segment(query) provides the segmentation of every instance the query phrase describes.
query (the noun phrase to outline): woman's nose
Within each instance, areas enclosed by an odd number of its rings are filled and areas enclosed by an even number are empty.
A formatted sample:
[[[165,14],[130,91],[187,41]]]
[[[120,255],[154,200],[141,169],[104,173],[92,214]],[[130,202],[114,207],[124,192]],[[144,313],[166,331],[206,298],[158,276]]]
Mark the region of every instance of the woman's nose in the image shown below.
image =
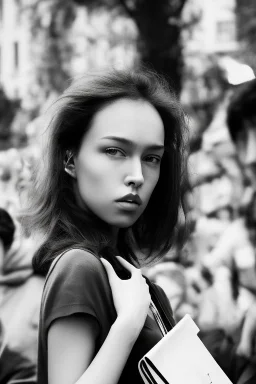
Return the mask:
[[[141,186],[144,182],[144,178],[142,168],[141,162],[140,161],[136,161],[134,165],[134,163],[132,164],[130,169],[125,178],[125,185],[128,186],[132,184],[137,188]]]

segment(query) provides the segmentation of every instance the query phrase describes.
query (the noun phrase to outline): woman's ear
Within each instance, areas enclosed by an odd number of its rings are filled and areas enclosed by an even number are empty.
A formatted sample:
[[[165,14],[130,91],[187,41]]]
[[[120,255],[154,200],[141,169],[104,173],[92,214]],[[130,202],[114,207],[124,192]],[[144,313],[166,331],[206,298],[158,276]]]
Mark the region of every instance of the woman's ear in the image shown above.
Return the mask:
[[[74,155],[72,151],[68,150],[67,149],[64,163],[64,171],[70,175],[71,177],[76,178],[76,173],[74,159]]]

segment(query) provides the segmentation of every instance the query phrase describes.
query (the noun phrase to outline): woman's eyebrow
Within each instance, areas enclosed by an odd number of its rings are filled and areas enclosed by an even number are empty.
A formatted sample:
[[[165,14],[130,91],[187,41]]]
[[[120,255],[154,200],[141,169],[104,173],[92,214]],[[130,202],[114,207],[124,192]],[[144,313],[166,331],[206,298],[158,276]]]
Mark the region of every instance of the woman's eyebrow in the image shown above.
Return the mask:
[[[127,145],[133,146],[137,145],[134,142],[128,139],[122,137],[112,136],[106,136],[101,138],[102,139],[107,139],[116,141]],[[165,146],[161,144],[154,144],[150,145],[146,148],[153,150],[160,150],[165,149]]]

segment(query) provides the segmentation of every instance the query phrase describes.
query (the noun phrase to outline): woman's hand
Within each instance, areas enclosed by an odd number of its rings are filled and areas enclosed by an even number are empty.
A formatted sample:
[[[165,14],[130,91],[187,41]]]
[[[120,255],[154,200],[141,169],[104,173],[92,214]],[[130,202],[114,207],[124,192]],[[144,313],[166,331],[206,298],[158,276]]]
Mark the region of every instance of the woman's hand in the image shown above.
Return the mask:
[[[126,325],[126,330],[130,329],[135,337],[137,337],[143,327],[148,311],[151,298],[149,292],[149,288],[144,277],[142,276],[141,271],[128,262],[120,256],[116,256],[120,262],[131,274],[130,280],[122,280],[118,277],[110,263],[106,259],[102,258],[101,259],[107,273],[112,292],[113,299],[118,318],[124,321]]]

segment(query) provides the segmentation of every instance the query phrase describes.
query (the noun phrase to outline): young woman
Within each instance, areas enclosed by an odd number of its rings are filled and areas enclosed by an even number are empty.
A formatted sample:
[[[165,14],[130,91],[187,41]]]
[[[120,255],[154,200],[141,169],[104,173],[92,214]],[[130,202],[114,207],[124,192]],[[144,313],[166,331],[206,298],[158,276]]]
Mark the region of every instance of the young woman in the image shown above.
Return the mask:
[[[38,172],[30,214],[26,217],[32,229],[39,228],[44,231],[45,239],[34,258],[34,268],[39,274],[47,275],[42,300],[39,331],[38,384],[91,384],[142,383],[138,370],[138,360],[160,340],[164,332],[171,329],[174,324],[171,309],[167,298],[161,289],[143,277],[140,270],[141,266],[164,255],[172,245],[181,203],[183,163],[183,137],[185,125],[183,113],[175,97],[164,80],[156,74],[144,70],[135,72],[123,71],[113,71],[88,75],[72,84],[56,102],[54,115],[49,126],[49,139],[43,165]]]

